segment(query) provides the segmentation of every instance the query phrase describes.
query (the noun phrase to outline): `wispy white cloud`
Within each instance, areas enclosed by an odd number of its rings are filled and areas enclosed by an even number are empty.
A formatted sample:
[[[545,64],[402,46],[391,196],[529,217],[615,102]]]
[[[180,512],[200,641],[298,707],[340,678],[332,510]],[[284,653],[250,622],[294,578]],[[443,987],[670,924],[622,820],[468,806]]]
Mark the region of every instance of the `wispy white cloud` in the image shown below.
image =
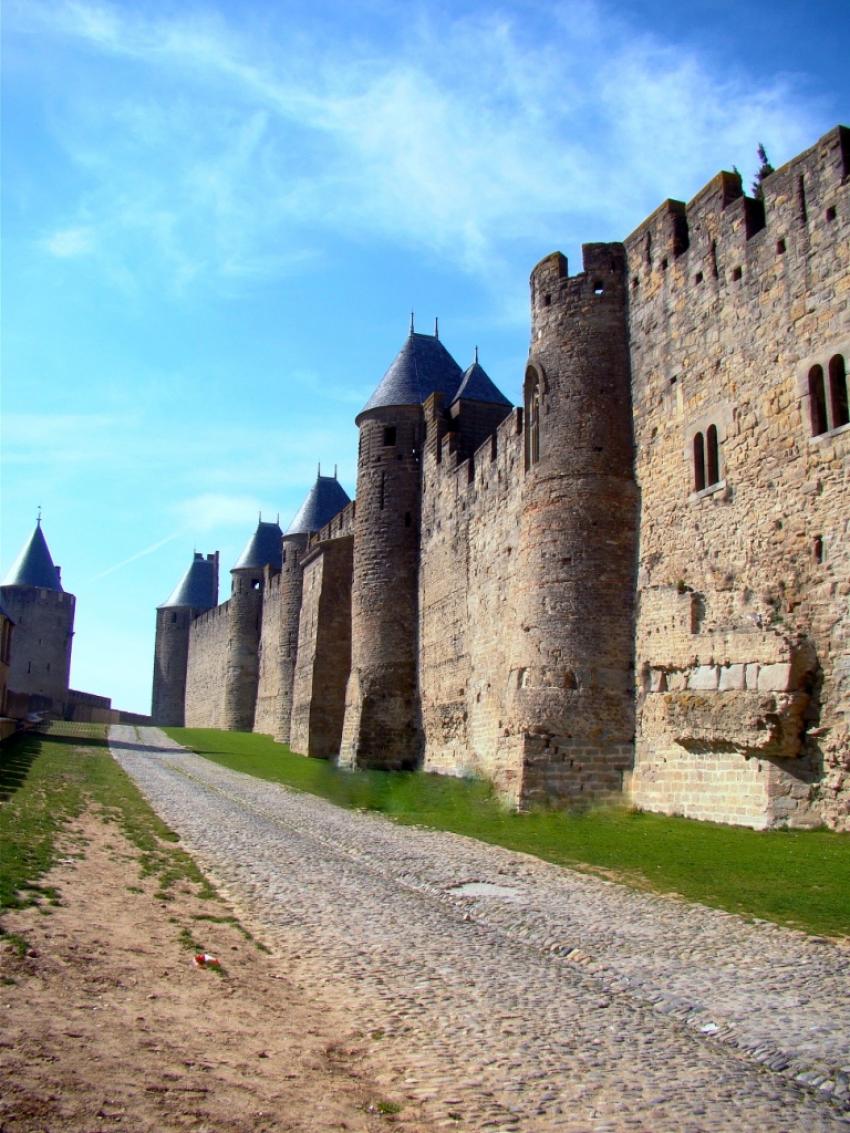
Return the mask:
[[[788,156],[811,139],[811,109],[781,78],[757,86],[749,74],[729,72],[718,82],[710,62],[691,49],[673,49],[599,3],[539,6],[550,32],[545,42],[527,30],[516,9],[457,16],[406,16],[405,36],[384,41],[310,38],[302,29],[275,42],[209,11],[154,16],[151,9],[70,0],[26,8],[29,23],[41,21],[41,34],[82,46],[99,58],[123,57],[135,61],[133,88],[111,88],[109,98],[68,98],[64,144],[89,177],[89,190],[79,209],[97,215],[105,233],[104,256],[155,251],[176,288],[207,281],[286,274],[322,256],[331,237],[397,240],[502,285],[511,248],[518,241],[551,242],[622,236],[666,195],[689,195],[721,165],[751,164],[754,140],[767,140],[773,153]],[[65,232],[80,231],[71,210]]]
[[[94,242],[94,234],[91,228],[77,226],[58,230],[43,238],[42,245],[52,255],[58,258],[72,258],[87,254],[93,250]]]
[[[253,518],[261,515],[268,520],[277,518],[277,510],[266,500],[265,505],[257,496],[207,492],[179,501],[169,509],[182,523],[186,531],[202,535],[222,528],[235,527],[244,530]]]

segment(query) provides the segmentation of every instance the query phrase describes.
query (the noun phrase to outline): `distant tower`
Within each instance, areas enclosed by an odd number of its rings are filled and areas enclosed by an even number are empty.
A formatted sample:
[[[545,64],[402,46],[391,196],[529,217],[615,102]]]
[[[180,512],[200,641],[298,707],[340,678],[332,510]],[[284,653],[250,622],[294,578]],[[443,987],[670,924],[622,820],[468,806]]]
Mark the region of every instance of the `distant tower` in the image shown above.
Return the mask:
[[[519,548],[523,585],[517,596],[521,630],[514,641],[512,726],[522,746],[523,801],[555,801],[617,793],[633,760],[634,712],[633,670],[637,492],[634,480],[625,255],[621,244],[584,246],[584,274],[569,278],[565,258],[557,252],[543,260],[532,272],[532,339],[525,381],[525,475]]]
[[[289,743],[293,698],[293,685],[296,665],[303,578],[302,560],[310,535],[326,526],[351,500],[336,478],[319,475],[283,537],[281,573],[280,638],[281,693],[279,731],[275,737],[285,743]]]
[[[417,707],[418,567],[421,478],[420,457],[424,427],[422,402],[435,391],[442,394],[447,405],[456,393],[462,377],[462,370],[436,337],[417,333],[412,330],[406,342],[355,422],[360,430],[354,540],[352,603],[352,665],[347,689],[340,762],[344,765],[401,768],[414,767],[420,758],[422,739]]]
[[[499,425],[512,410],[512,404],[500,391],[478,361],[478,351],[476,347],[475,359],[464,373],[457,391],[448,408],[448,415],[459,435],[460,447],[458,458],[462,460],[472,456],[485,441],[495,433]]]
[[[280,571],[282,560],[282,530],[277,522],[271,523],[260,521],[257,528],[231,572],[232,588],[228,611],[229,637],[224,696],[224,726],[229,731],[249,731],[253,728],[259,676],[259,652],[265,567],[269,566],[276,572]]]
[[[33,709],[60,713],[68,695],[75,606],[75,596],[63,591],[59,569],[54,564],[43,533],[39,516],[35,529],[0,587],[0,602],[15,626],[8,679],[8,691],[30,695]]]
[[[191,564],[168,600],[157,609],[155,654],[151,716],[154,724],[183,727],[185,723],[185,700],[189,635],[191,623],[199,614],[217,605],[219,560],[218,552],[205,556],[196,552]]]

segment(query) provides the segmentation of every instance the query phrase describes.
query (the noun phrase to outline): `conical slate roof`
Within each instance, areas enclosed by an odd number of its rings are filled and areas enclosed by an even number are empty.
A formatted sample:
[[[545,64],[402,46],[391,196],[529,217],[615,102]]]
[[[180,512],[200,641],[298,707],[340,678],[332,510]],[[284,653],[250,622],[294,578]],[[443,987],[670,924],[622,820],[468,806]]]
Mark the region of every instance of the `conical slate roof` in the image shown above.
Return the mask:
[[[335,477],[318,475],[315,483],[286,531],[285,535],[309,534],[319,530],[328,523],[350,502],[350,498]]]
[[[207,559],[201,554],[196,552],[193,560],[179,583],[168,599],[159,608],[187,607],[200,610],[210,609],[216,605],[218,600],[217,589],[216,564],[213,558]]]
[[[462,370],[437,337],[411,332],[399,353],[357,418],[357,424],[362,414],[379,407],[418,404],[422,404],[431,393],[438,392],[443,394],[447,403],[454,397],[462,376]]]
[[[464,373],[459,387],[453,399],[453,403],[461,399],[511,407],[511,403],[498,389],[478,362],[477,358]]]
[[[29,541],[24,547],[2,583],[3,586],[24,586],[37,587],[62,592],[62,587],[41,527],[41,521],[39,520]]]
[[[233,570],[261,568],[267,564],[279,570],[282,565],[282,530],[277,522],[272,523],[260,521],[257,528],[242,553]]]

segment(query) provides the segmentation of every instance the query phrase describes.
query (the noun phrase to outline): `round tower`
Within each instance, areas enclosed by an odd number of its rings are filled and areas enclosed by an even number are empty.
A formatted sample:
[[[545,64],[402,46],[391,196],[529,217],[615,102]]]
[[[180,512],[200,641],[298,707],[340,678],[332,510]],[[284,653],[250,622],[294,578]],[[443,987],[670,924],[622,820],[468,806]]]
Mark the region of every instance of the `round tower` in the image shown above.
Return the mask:
[[[192,623],[199,614],[217,605],[218,587],[218,552],[205,556],[196,552],[188,569],[166,602],[157,608],[154,669],[151,713],[153,724],[182,727],[185,723],[185,700],[190,629]]]
[[[585,245],[583,274],[569,279],[565,258],[557,253],[540,262],[532,274],[532,341],[524,388],[525,474],[518,564],[523,585],[518,594],[519,629],[512,672],[512,727],[521,744],[520,802],[559,801],[618,793],[633,759],[634,713],[633,703],[634,577],[636,557],[637,492],[634,480],[627,319],[625,253],[621,245]]]
[[[320,530],[336,516],[351,500],[335,477],[322,476],[320,470],[315,483],[283,536],[281,572],[280,631],[280,693],[279,726],[275,738],[287,744],[290,739],[294,680],[296,667],[303,582],[302,560],[311,534]]]
[[[15,625],[8,675],[8,691],[30,696],[30,710],[61,713],[68,694],[75,609],[75,596],[62,590],[60,569],[54,564],[38,518],[36,527],[0,587],[0,602]]]
[[[270,523],[260,520],[257,529],[231,572],[232,588],[228,608],[228,650],[224,696],[224,728],[233,731],[249,731],[253,729],[259,677],[259,650],[261,630],[264,577],[264,569],[268,564],[276,571],[280,571],[282,552],[282,532],[278,522]]]
[[[412,328],[406,343],[357,419],[359,442],[352,589],[352,662],[347,689],[340,764],[357,767],[410,768],[417,764],[422,749],[417,700],[418,568],[421,478],[420,461],[424,422],[421,403],[434,392],[442,393],[447,403],[457,390],[463,372],[436,336],[415,333]]]

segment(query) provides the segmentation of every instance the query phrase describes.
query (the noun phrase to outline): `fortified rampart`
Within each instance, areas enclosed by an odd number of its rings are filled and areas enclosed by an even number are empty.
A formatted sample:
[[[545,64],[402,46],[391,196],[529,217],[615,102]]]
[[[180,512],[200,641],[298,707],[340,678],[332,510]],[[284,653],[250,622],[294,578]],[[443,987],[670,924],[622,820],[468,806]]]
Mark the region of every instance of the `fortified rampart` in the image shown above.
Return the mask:
[[[850,517],[847,367],[850,356],[850,131],[840,126],[763,182],[760,199],[745,197],[738,174],[720,173],[689,204],[668,200],[621,244],[586,244],[581,272],[572,276],[559,252],[542,259],[531,276],[532,327],[521,409],[511,407],[476,360],[464,373],[435,335],[413,332],[360,414],[356,507],[330,477],[320,476],[277,548],[256,550],[260,528],[235,569],[231,602],[189,619],[185,721],[268,731],[305,754],[334,757],[344,764],[487,776],[519,806],[624,797],[648,809],[753,825],[850,825]]]

